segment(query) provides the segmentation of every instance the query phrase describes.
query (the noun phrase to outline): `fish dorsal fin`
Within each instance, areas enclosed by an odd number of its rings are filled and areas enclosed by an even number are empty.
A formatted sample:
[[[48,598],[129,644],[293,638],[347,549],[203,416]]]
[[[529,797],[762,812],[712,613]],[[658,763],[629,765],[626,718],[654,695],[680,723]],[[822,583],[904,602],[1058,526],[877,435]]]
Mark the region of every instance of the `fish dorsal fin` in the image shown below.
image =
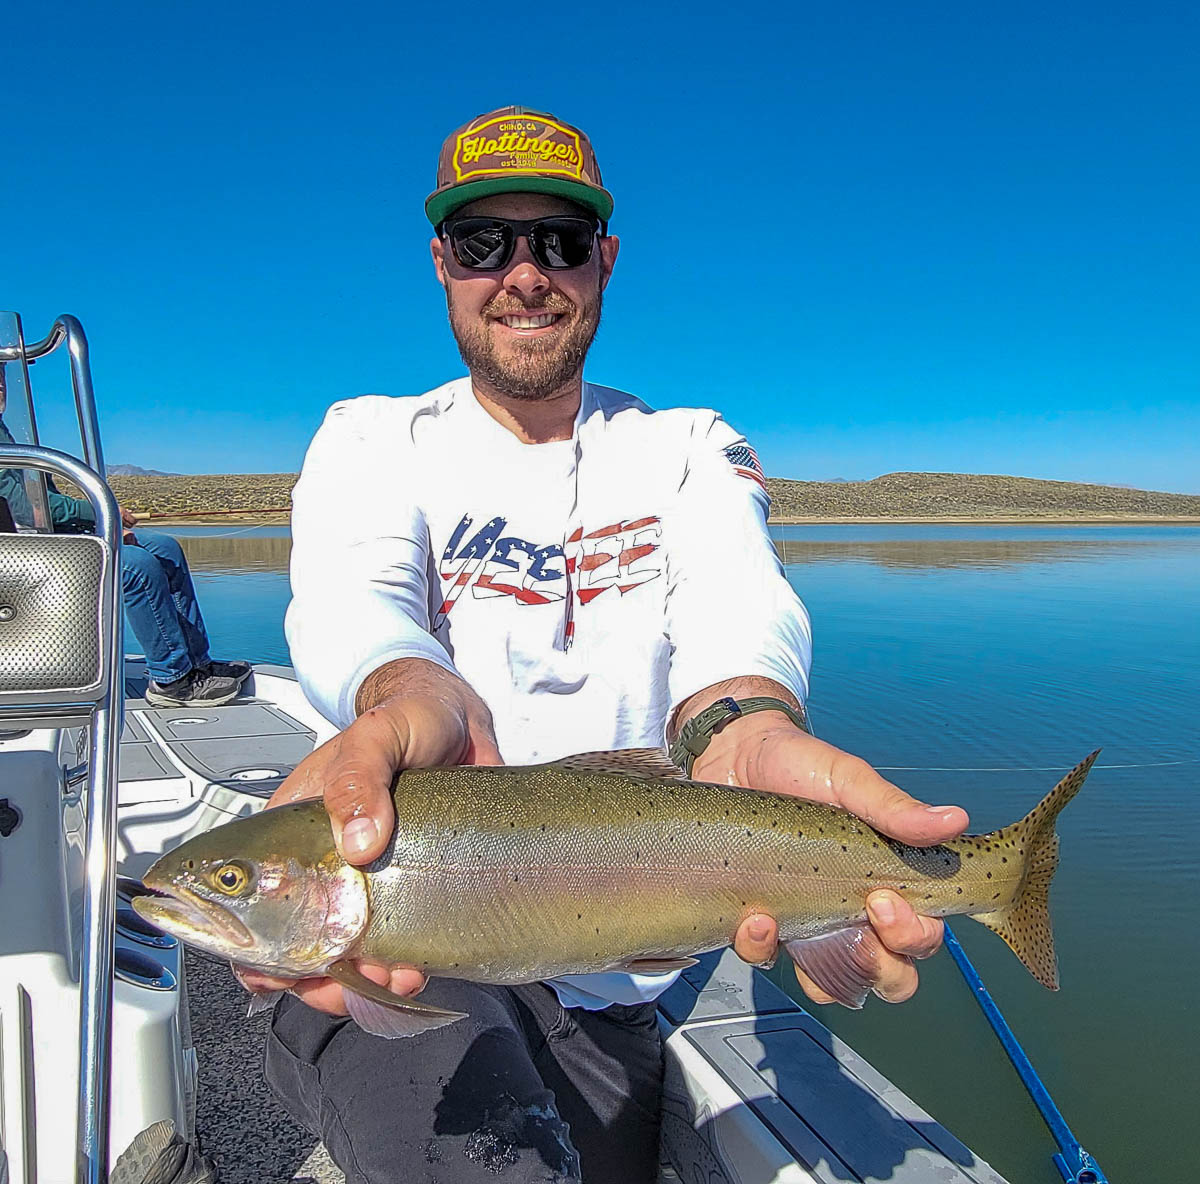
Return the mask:
[[[637,748],[631,749],[582,753],[549,762],[549,766],[583,772],[606,773],[635,777],[649,777],[659,779],[686,779],[684,772],[670,759],[665,750],[657,748]]]

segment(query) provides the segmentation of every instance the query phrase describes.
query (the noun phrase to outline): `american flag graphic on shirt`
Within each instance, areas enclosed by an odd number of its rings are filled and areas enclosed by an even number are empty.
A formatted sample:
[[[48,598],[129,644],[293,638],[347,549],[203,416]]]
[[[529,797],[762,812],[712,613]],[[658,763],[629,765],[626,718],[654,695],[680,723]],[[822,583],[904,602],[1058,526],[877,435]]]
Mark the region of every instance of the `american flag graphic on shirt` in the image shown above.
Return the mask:
[[[724,449],[723,454],[731,464],[738,475],[752,480],[758,483],[762,488],[766,489],[764,474],[757,456],[753,448],[743,442]]]

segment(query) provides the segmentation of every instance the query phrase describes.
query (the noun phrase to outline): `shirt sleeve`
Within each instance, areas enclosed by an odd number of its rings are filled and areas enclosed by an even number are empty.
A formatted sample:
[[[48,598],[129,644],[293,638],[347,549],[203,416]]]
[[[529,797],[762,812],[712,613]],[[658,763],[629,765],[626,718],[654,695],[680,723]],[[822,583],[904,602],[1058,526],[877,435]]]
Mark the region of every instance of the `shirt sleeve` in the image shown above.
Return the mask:
[[[58,492],[47,479],[47,497],[54,531],[61,533],[90,533],[96,529],[95,513],[89,501],[71,497]]]
[[[753,676],[771,678],[791,690],[803,704],[807,698],[812,649],[810,620],[804,605],[789,584],[767,530],[769,499],[759,461],[747,442],[716,413],[707,412],[695,419],[688,459],[669,522],[668,581],[666,614],[671,656],[668,682],[672,716],[677,705],[704,688],[730,678]]]
[[[448,653],[429,631],[429,536],[424,514],[417,502],[411,464],[404,463],[413,441],[395,438],[406,421],[382,414],[384,399],[369,397],[333,405],[311,444],[293,494],[291,574],[292,597],[285,619],[285,631],[297,677],[309,701],[333,724],[343,728],[355,719],[354,700],[363,679],[383,664],[400,658],[422,658],[457,674]],[[370,485],[383,473],[388,486],[381,497]]]

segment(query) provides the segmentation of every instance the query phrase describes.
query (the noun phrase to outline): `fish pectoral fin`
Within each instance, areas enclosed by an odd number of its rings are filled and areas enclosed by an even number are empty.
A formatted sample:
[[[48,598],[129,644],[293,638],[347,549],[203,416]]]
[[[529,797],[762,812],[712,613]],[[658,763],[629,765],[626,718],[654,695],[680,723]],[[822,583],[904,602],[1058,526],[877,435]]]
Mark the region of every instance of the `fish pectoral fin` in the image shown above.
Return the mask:
[[[698,964],[698,959],[688,956],[663,956],[661,957],[647,957],[628,960],[617,968],[628,973],[649,975],[664,974],[682,970]]]
[[[282,990],[276,990],[262,993],[250,993],[247,1009],[247,1018],[257,1015],[274,1008],[279,999],[286,993]]]
[[[682,780],[686,778],[682,769],[674,763],[663,749],[655,748],[630,749],[581,753],[550,762],[546,766],[588,772],[609,773],[627,776]]]
[[[857,925],[816,937],[786,942],[786,949],[796,964],[818,987],[844,1006],[853,1009],[861,1009],[875,982],[879,948],[878,938],[868,925]]]
[[[397,995],[366,977],[351,963],[343,961],[328,967],[325,973],[342,985],[345,1004],[352,1019],[367,1032],[390,1039],[413,1036],[445,1026],[465,1017],[466,1013],[447,1010],[421,1003],[412,998]]]

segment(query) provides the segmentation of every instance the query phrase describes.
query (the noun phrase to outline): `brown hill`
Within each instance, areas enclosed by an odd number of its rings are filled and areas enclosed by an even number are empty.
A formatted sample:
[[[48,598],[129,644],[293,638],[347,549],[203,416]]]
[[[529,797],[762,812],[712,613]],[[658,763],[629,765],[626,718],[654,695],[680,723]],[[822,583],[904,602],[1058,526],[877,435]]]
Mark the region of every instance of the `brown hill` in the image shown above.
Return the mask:
[[[1200,497],[1111,486],[988,475],[941,473],[895,473],[860,482],[812,482],[769,478],[773,517],[827,519],[887,518],[1045,519],[1200,518]],[[151,511],[154,518],[192,517],[198,511],[218,511],[235,520],[262,517],[269,521],[283,521],[283,515],[265,513],[289,505],[295,474],[247,474],[179,476],[113,475],[109,481],[121,504],[135,511]]]
[[[864,482],[810,482],[768,478],[773,516],[781,518],[892,518],[1075,519],[1200,517],[1200,496],[1148,491],[1120,487],[992,475],[941,473],[892,473]]]
[[[136,512],[151,512],[154,519],[196,515],[198,511],[223,511],[226,517],[261,516],[269,520],[283,521],[290,505],[290,494],[297,478],[297,474],[239,474],[235,475],[181,475],[177,476],[111,475],[109,484],[121,505]],[[281,508],[282,514],[265,513]],[[206,518],[197,516],[195,521],[203,522]]]

